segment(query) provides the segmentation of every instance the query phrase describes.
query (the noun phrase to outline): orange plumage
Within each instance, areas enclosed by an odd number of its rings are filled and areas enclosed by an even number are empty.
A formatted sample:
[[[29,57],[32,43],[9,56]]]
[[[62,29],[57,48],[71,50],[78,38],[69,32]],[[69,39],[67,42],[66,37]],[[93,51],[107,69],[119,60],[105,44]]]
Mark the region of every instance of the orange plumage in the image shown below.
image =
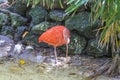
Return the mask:
[[[66,57],[68,52],[67,49],[68,51],[68,45],[70,41],[70,31],[64,26],[55,26],[47,30],[39,37],[38,42],[44,42],[49,44],[50,45],[54,46],[55,50],[54,51],[56,56],[56,48],[57,46],[61,46],[65,44],[66,44],[66,49],[67,47],[66,53]]]

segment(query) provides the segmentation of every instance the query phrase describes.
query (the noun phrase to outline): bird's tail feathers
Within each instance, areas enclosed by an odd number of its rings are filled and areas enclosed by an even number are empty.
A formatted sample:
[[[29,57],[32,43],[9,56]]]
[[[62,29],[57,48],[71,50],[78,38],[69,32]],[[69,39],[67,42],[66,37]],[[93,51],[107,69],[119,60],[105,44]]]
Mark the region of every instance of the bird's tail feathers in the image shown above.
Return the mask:
[[[39,38],[38,41],[39,43],[42,42],[41,38]]]

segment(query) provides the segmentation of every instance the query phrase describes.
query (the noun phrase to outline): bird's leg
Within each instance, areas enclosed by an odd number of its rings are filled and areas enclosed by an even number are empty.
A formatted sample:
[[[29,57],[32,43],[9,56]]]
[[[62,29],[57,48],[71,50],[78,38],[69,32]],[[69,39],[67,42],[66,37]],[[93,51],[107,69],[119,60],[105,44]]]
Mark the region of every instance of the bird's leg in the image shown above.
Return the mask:
[[[58,61],[57,58],[56,47],[55,45],[54,48],[54,56],[55,54],[56,63],[56,65]]]
[[[66,60],[68,56],[68,44],[66,44]]]

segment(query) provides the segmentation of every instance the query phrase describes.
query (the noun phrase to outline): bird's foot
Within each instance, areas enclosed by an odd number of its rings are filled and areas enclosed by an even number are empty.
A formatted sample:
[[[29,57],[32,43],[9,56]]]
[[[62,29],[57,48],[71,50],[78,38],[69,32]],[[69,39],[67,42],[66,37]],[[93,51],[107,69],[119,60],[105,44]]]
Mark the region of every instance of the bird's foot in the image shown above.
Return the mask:
[[[52,63],[53,68],[54,67],[62,67],[66,64],[65,63],[59,60]]]
[[[71,58],[72,57],[58,57],[58,59],[64,63],[66,63],[66,64],[70,62]]]
[[[62,61],[57,61],[55,64],[56,67],[61,67],[66,63],[60,62]]]
[[[58,67],[66,67],[66,65],[68,65],[70,61],[71,58],[70,57],[64,58],[66,57],[58,57],[58,60],[52,63],[53,66]]]
[[[69,63],[71,59],[72,58],[67,56],[65,59],[65,63]]]

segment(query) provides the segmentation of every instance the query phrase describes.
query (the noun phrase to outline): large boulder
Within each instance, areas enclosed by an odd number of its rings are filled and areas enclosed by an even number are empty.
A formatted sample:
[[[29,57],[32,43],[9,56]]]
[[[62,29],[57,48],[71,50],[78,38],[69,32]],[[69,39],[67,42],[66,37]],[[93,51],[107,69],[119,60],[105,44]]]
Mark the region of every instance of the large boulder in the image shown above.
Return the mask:
[[[8,15],[1,12],[0,13],[0,26],[3,26],[8,24],[9,22],[9,16]]]
[[[13,12],[25,17],[26,15],[26,13],[29,7],[27,7],[27,3],[25,1],[17,0],[13,5],[7,8],[9,10],[12,12]]]
[[[69,49],[69,53],[72,54],[81,54],[86,46],[86,41],[84,37],[80,37],[79,35],[72,33],[71,32],[71,37],[69,45],[68,43]],[[61,46],[61,50],[62,48],[65,52],[66,48]]]
[[[36,34],[41,34],[48,29],[59,24],[55,23],[45,21],[43,22],[42,22],[36,25],[32,26],[31,31]]]
[[[27,24],[27,18],[22,17],[22,16],[16,13],[10,13],[11,25],[12,26],[17,27],[18,26],[22,26],[26,24]]]
[[[11,39],[9,37],[0,35],[0,57],[3,57],[11,55],[13,53],[14,45],[14,41]]]
[[[91,39],[88,43],[88,45],[85,51],[87,55],[93,56],[96,57],[101,57],[108,54],[106,52],[104,47],[104,49],[103,49],[98,46],[98,40],[96,39]]]
[[[34,8],[30,8],[32,9],[28,12],[28,16],[29,14],[32,18],[32,20],[31,24],[39,24],[43,19],[44,21],[46,17],[47,19],[47,14],[48,14],[46,10],[43,8],[39,6],[35,6]]]
[[[14,32],[15,34],[14,28],[11,26],[3,26],[1,30],[1,34],[3,35],[10,36],[8,37],[13,38],[14,36]]]
[[[88,12],[81,12],[79,13],[78,14],[73,16],[73,17],[68,18],[65,22],[65,25],[71,30],[75,30],[79,32],[79,33],[83,35],[87,38],[91,38],[95,37],[95,31],[92,31],[98,27],[98,22],[94,23],[96,24],[91,24],[91,22],[89,18],[90,18],[90,13]]]
[[[48,22],[41,22],[40,24],[34,25],[31,29],[32,32],[36,34],[40,34],[44,31],[45,31],[50,27],[50,23]]]

